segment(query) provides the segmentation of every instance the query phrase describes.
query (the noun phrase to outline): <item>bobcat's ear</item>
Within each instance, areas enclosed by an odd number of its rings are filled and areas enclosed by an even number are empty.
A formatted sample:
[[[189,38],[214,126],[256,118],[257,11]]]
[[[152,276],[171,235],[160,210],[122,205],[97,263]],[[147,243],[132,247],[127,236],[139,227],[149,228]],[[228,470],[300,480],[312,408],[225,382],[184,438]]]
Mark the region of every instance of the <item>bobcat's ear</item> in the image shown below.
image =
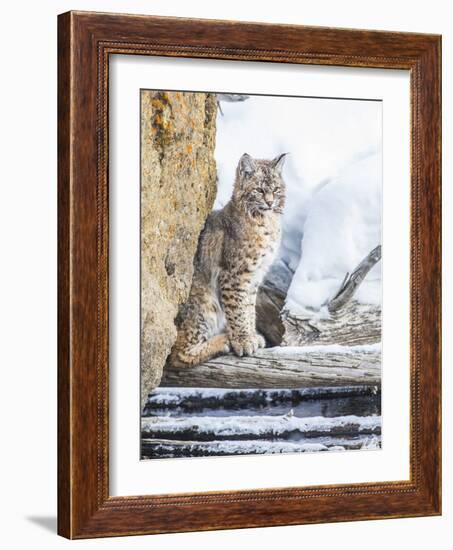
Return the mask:
[[[241,175],[250,176],[255,172],[256,168],[256,167],[255,163],[253,159],[249,154],[245,153],[240,157],[239,164],[238,163],[239,172]]]
[[[282,172],[281,171],[285,162],[286,155],[288,155],[288,153],[284,153],[276,157],[272,160],[272,164],[273,168],[277,170],[278,172]]]

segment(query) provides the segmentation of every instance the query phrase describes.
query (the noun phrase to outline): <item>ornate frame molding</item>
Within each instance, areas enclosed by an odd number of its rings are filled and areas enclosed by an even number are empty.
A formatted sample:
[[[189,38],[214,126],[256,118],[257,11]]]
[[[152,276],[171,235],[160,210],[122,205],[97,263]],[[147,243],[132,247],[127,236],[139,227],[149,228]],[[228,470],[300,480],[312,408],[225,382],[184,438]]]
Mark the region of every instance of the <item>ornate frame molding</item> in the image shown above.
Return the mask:
[[[58,386],[59,408],[59,497],[58,530],[63,537],[76,538],[355,520],[440,514],[441,484],[440,398],[441,306],[441,136],[440,37],[432,35],[293,26],[79,12],[70,12],[59,16],[58,197],[59,213],[59,313]],[[108,485],[108,59],[110,55],[149,55],[367,67],[410,70],[411,78],[411,366],[411,477],[409,481],[173,495],[109,497]]]

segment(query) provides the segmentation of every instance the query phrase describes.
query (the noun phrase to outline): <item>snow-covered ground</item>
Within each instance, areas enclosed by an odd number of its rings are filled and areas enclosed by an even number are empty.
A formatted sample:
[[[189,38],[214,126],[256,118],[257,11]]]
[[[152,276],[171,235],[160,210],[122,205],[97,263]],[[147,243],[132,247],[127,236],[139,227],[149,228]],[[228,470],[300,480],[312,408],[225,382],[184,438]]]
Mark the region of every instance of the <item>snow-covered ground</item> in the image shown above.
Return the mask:
[[[250,96],[247,101],[236,103],[222,103],[223,116],[219,111],[217,122],[216,158],[219,183],[215,209],[225,205],[230,198],[238,159],[245,151],[258,158],[272,158],[283,152],[289,152],[284,169],[284,177],[287,184],[287,201],[283,222],[283,238],[279,257],[296,273],[288,293],[286,308],[296,314],[319,309],[338,289],[346,273],[351,272],[366,255],[381,242],[381,168],[382,102],[317,98],[295,98],[260,96]],[[380,282],[381,272],[379,263],[371,271],[357,293],[356,298],[363,303],[379,304],[381,299]]]

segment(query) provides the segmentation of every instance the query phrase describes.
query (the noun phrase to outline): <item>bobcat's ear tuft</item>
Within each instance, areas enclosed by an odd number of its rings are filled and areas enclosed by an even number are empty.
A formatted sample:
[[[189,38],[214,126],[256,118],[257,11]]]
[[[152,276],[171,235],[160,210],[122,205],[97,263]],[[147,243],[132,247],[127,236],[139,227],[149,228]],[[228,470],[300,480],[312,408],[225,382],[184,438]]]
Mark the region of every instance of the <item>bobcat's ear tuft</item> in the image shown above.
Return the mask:
[[[283,153],[276,157],[272,160],[272,164],[273,168],[277,170],[278,172],[282,172],[281,171],[285,162],[286,155],[290,154],[288,153]]]
[[[250,176],[255,172],[256,168],[256,167],[255,163],[253,159],[249,154],[245,153],[240,157],[239,164],[238,163],[239,172],[241,175]]]

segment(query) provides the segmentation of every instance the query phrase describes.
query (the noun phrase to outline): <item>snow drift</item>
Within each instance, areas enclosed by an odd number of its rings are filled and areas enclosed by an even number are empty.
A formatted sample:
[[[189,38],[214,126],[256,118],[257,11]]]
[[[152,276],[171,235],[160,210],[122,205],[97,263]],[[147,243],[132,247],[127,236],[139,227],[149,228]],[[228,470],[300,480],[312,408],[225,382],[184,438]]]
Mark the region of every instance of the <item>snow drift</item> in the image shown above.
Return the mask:
[[[223,103],[217,119],[216,156],[218,176],[218,189],[215,208],[221,208],[230,198],[238,159],[245,151],[258,158],[272,158],[279,153],[288,151],[284,172],[287,189],[287,201],[283,222],[283,237],[278,261],[283,261],[296,273],[288,295],[286,308],[299,314],[308,310],[317,310],[339,287],[346,273],[351,271],[381,240],[381,175],[382,103],[375,101],[259,96],[251,96],[241,103]],[[380,267],[376,266],[368,276],[357,294],[357,299],[363,303],[380,304]]]

